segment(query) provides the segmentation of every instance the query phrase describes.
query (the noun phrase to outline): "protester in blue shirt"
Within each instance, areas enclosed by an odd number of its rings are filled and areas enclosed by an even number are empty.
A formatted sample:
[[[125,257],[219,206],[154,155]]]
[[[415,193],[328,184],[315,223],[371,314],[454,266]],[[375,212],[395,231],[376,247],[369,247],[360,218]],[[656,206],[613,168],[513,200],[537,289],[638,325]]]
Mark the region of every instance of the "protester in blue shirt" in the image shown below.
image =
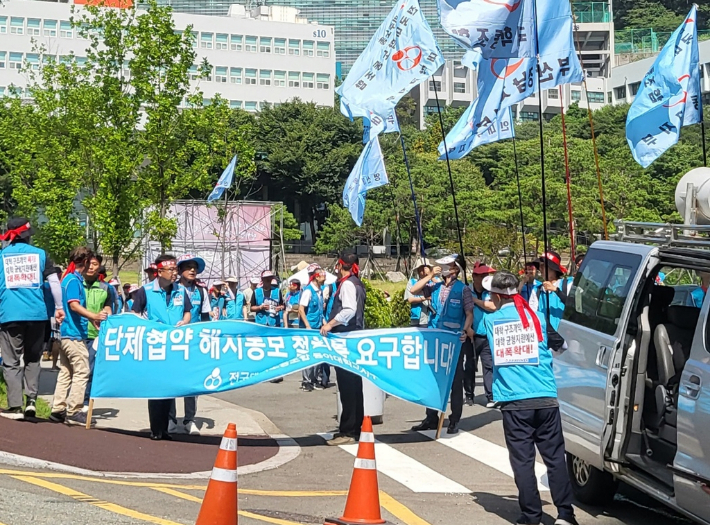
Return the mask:
[[[13,218],[8,221],[7,230],[0,239],[9,243],[0,253],[0,348],[2,355],[2,370],[7,389],[8,410],[3,411],[0,415],[9,419],[22,419],[26,416],[34,418],[36,411],[35,404],[39,386],[40,366],[48,317],[42,285],[47,281],[55,307],[55,319],[60,324],[65,316],[60,285],[54,266],[44,250],[31,246],[30,241],[34,231],[26,218]],[[23,412],[23,385],[25,389],[26,404]]]
[[[284,299],[283,325],[292,328],[299,328],[299,317],[298,313],[301,294],[301,282],[297,279],[293,279],[289,281],[289,290]]]
[[[273,286],[272,281],[276,276],[270,270],[266,270],[261,273],[262,286],[254,291],[250,305],[250,310],[255,313],[255,322],[262,325],[276,327],[281,326],[281,317],[280,312],[284,311],[283,299],[278,288]]]
[[[157,278],[132,293],[134,302],[132,308],[133,312],[155,322],[173,326],[181,326],[190,323],[192,316],[192,304],[189,296],[183,286],[176,282],[178,275],[177,261],[173,255],[165,254],[158,257],[155,262],[157,273]],[[148,407],[152,440],[171,440],[168,430],[170,409],[173,401],[172,399],[148,400]]]
[[[299,327],[311,330],[319,330],[324,323],[324,306],[322,288],[325,283],[326,273],[318,264],[312,264],[306,269],[309,276],[309,284],[301,291],[298,309]],[[324,363],[303,370],[301,387],[303,391],[309,392],[315,389],[322,390],[328,387],[330,371],[330,366]]]
[[[701,284],[699,288],[694,289],[691,293],[694,305],[698,308],[701,308],[704,300],[707,293],[708,287],[710,284],[710,273],[706,272],[697,272],[701,278]]]
[[[239,289],[239,279],[233,276],[226,279],[226,290],[222,300],[224,313],[223,318],[231,320],[244,320],[246,312],[244,295]]]
[[[537,279],[537,277],[539,270],[540,264],[537,260],[525,263],[524,276],[519,285],[519,293],[528,303],[532,297],[536,295],[538,290],[543,283]]]
[[[495,408],[492,393],[492,357],[485,331],[484,322],[487,315],[495,310],[495,306],[490,300],[490,294],[482,286],[483,279],[489,275],[495,273],[496,269],[476,261],[472,274],[472,291],[474,307],[473,329],[474,333],[472,345],[464,345],[464,349],[469,350],[465,353],[464,376],[464,389],[466,396],[466,401],[469,406],[474,405],[475,377],[479,360],[482,366],[482,374],[486,399],[486,408]]]
[[[541,287],[539,288],[534,300],[530,302],[531,307],[542,313],[547,320],[548,316],[548,300],[549,302],[549,321],[551,328],[557,331],[563,316],[565,307],[566,299],[569,293],[572,283],[572,279],[568,279],[563,277],[566,272],[566,268],[561,265],[561,258],[559,254],[552,251],[548,251],[540,258],[539,262],[543,276],[544,281]]]
[[[414,270],[417,273],[409,281],[405,290],[404,299],[410,304],[410,325],[414,327],[420,327],[424,328],[428,326],[428,320],[431,312],[430,301],[422,295],[413,295],[410,290],[419,280],[425,277],[427,273],[432,267],[428,259],[416,259]]]
[[[552,498],[558,513],[555,525],[577,525],[572,504],[573,496],[565,459],[565,447],[552,362],[553,356],[547,345],[546,323],[544,314],[534,311],[518,293],[518,279],[508,271],[484,278],[483,287],[491,293],[491,300],[497,307],[497,311],[488,314],[484,320],[485,328],[494,359],[493,395],[502,412],[504,434],[516,485],[519,492],[518,500],[522,513],[516,524],[539,524],[542,520],[542,506],[535,473],[536,447],[547,469],[547,475]]]
[[[87,309],[87,298],[84,283],[86,278],[97,280],[100,263],[88,247],[77,247],[70,254],[70,263],[62,280],[62,290],[64,309],[68,314],[61,326],[60,370],[54,393],[50,420],[54,422],[64,422],[68,424],[87,425],[87,414],[82,412],[86,389],[90,374],[89,349],[87,344],[89,336],[88,329],[90,321],[96,327],[107,318],[107,311],[92,312]],[[90,424],[96,424],[93,419]]]

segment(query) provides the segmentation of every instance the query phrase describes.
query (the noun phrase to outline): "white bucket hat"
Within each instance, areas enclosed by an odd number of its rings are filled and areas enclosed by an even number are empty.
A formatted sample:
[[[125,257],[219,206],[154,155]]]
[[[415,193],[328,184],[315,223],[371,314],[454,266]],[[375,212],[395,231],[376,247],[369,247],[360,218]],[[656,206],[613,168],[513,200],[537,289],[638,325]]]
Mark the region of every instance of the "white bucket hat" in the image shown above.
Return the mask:
[[[495,275],[488,275],[483,279],[482,284],[483,288],[488,291],[502,295],[509,296],[518,295],[518,288],[513,288],[505,289],[493,287],[492,282]]]

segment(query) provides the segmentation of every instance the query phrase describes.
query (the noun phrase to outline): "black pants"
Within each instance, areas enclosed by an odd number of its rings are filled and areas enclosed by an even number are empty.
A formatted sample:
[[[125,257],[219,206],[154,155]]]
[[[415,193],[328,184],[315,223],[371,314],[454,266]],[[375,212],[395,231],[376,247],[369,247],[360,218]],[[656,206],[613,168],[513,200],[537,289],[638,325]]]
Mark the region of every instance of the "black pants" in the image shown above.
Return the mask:
[[[2,370],[7,387],[8,408],[21,408],[23,404],[23,384],[25,395],[31,399],[36,399],[38,393],[42,353],[45,346],[46,321],[22,321],[6,323],[0,326],[0,350],[2,357]]]
[[[161,436],[168,433],[169,414],[174,400],[172,399],[162,399],[158,400],[148,400],[148,408],[151,434],[157,436]]]
[[[335,369],[342,410],[339,422],[339,432],[344,435],[358,439],[360,435],[364,414],[363,386],[361,377],[351,372],[336,367]]]
[[[449,424],[453,423],[458,424],[461,418],[464,398],[463,395],[464,369],[464,361],[465,347],[471,345],[470,340],[468,339],[463,344],[454,375],[450,397],[451,409],[451,414],[449,417]],[[438,424],[439,412],[428,408],[426,410],[426,420],[431,424]]]
[[[559,408],[530,410],[502,410],[504,434],[515,481],[519,494],[518,500],[523,515],[532,523],[540,523],[542,516],[542,506],[535,473],[536,446],[546,466],[551,495],[558,512],[558,517],[569,520],[575,516],[572,505],[573,497],[565,460],[565,449]]]
[[[467,398],[474,398],[475,384],[475,377],[478,370],[478,365],[479,359],[482,366],[482,374],[485,394],[488,402],[493,402],[492,388],[493,378],[493,360],[487,336],[475,335],[473,344],[470,351],[466,353],[466,358],[464,366],[464,388]]]

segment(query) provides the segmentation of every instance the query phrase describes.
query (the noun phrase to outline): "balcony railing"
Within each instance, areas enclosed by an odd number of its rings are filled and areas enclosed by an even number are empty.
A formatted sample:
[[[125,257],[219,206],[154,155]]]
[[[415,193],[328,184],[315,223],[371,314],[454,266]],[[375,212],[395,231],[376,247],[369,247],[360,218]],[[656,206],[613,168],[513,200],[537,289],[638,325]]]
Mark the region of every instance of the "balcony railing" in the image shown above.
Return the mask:
[[[574,2],[572,6],[573,8],[573,12],[576,23],[611,23],[611,15],[608,2]]]

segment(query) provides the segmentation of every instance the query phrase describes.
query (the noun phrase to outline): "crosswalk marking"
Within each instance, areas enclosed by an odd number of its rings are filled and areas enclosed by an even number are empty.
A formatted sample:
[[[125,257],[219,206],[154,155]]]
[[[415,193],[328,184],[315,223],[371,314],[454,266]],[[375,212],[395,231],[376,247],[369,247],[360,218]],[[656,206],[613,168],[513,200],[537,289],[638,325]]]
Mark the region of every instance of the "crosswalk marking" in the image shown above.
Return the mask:
[[[375,441],[375,454],[378,472],[383,474],[400,483],[416,493],[447,493],[470,494],[471,490],[442,475],[416,460],[394,448],[386,444]],[[354,456],[357,455],[358,444],[343,445],[339,447]],[[331,438],[332,434],[318,434],[326,440]]]
[[[506,448],[490,442],[467,432],[460,432],[454,435],[443,434],[438,441],[438,442],[496,470],[513,478],[513,472],[509,461],[508,452]],[[546,469],[543,464],[536,462],[535,467],[535,471],[538,482],[538,489],[541,491],[549,491]],[[421,431],[419,432],[434,441],[436,431]]]

